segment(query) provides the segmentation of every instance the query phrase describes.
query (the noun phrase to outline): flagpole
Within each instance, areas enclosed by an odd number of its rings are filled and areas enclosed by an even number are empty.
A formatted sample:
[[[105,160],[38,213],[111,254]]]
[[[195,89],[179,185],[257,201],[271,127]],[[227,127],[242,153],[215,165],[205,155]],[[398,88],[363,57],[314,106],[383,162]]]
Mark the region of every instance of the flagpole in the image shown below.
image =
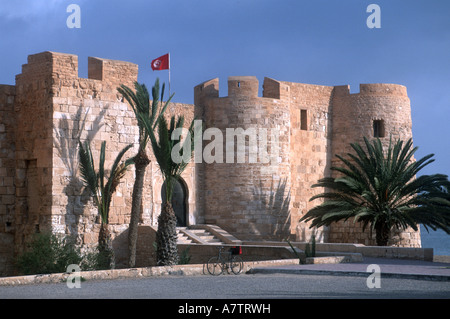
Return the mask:
[[[164,70],[168,69],[169,71],[169,95],[170,97],[171,90],[170,67],[170,52],[166,54],[153,60],[151,64],[153,71],[158,70]]]
[[[170,63],[170,51],[169,54],[169,98],[171,94],[170,77],[170,68],[171,70]]]

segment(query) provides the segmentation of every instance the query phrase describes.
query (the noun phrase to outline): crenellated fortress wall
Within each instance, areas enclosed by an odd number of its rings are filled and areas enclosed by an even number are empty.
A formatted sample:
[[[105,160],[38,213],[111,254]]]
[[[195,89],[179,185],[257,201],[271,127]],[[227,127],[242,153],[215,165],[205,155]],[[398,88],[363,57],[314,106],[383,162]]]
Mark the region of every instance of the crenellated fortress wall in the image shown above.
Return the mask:
[[[339,223],[326,229],[313,230],[297,221],[319,201],[308,202],[319,190],[310,188],[318,179],[331,174],[330,167],[336,163],[334,155],[350,152],[349,142],[362,141],[362,136],[373,137],[375,133],[387,144],[390,136],[407,139],[412,136],[410,103],[405,86],[390,84],[361,84],[359,93],[351,94],[348,86],[325,86],[278,81],[266,77],[261,85],[256,77],[248,76],[228,77],[228,96],[219,97],[219,79],[212,79],[194,87],[194,104],[171,103],[165,116],[184,115],[188,124],[195,118],[203,121],[203,130],[214,127],[226,137],[227,129],[267,132],[267,149],[272,161],[251,163],[248,156],[255,146],[248,142],[243,150],[238,150],[231,139],[223,142],[224,155],[228,146],[235,151],[234,162],[212,163],[191,163],[183,174],[181,183],[184,190],[185,222],[186,226],[205,223],[216,224],[240,239],[259,240],[282,240],[288,237],[298,241],[308,241],[314,231],[321,242],[348,242],[374,245],[374,234],[362,232],[359,224]],[[80,246],[89,247],[96,244],[100,225],[96,209],[79,179],[77,141],[90,140],[97,164],[101,141],[107,141],[106,167],[110,167],[117,153],[131,142],[134,146],[126,155],[131,158],[137,151],[138,131],[134,113],[116,89],[121,83],[132,87],[138,76],[138,66],[134,63],[89,57],[88,62],[88,78],[78,77],[78,59],[76,55],[51,52],[30,55],[17,76],[15,85],[0,85],[0,274],[11,272],[14,256],[21,252],[32,234],[48,230],[75,236]],[[130,169],[112,200],[110,223],[118,265],[125,263],[134,169]],[[149,147],[150,164],[146,172],[143,205],[140,221],[142,225],[156,225],[162,201],[161,190],[163,182],[155,159]],[[408,230],[394,235],[392,245],[420,247],[420,234]],[[212,138],[203,141],[203,148],[207,147]],[[245,160],[240,164],[237,159],[242,155]],[[277,133],[277,139],[272,139],[271,133]],[[263,143],[259,134],[258,143]]]
[[[259,81],[254,77],[245,76],[228,78],[228,97],[219,97],[219,79],[213,79],[196,86],[194,90],[195,104],[207,126],[220,128],[223,132],[229,127],[256,128],[262,127],[279,132],[279,162],[268,165],[258,163],[228,164],[207,164],[204,170],[204,214],[206,222],[215,223],[239,237],[251,239],[259,238],[280,239],[292,236],[297,240],[308,241],[313,232],[321,242],[350,242],[375,245],[374,235],[367,231],[363,232],[361,226],[350,221],[335,224],[326,229],[310,229],[308,224],[297,222],[308,210],[320,203],[318,199],[309,203],[310,198],[321,190],[310,187],[320,179],[331,175],[330,167],[339,163],[335,155],[351,152],[350,142],[363,142],[363,137],[380,137],[384,144],[388,145],[390,137],[406,139],[412,137],[410,101],[404,86],[393,84],[361,84],[359,93],[350,94],[350,86],[325,86],[277,81],[269,78],[264,79],[262,95],[259,95]],[[420,234],[409,229],[403,232],[393,233],[392,245],[420,247]]]

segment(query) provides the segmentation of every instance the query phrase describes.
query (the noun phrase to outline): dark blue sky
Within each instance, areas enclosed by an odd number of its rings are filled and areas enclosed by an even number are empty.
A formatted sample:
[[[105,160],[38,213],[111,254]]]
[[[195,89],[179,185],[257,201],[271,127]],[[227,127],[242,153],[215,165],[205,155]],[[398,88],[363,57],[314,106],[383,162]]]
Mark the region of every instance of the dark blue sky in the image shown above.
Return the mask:
[[[338,85],[351,84],[351,92],[359,92],[359,83],[392,83],[406,85],[411,100],[414,141],[419,148],[416,158],[433,152],[437,161],[425,169],[424,173],[444,173],[450,176],[450,1],[442,0],[417,1],[411,0],[352,0],[330,1],[313,0],[167,0],[149,1],[123,0],[0,0],[0,84],[14,84],[14,76],[21,72],[21,65],[27,62],[27,55],[44,51],[52,51],[77,54],[79,58],[79,76],[87,78],[87,57],[92,56],[133,62],[139,65],[139,81],[151,86],[157,77],[168,82],[168,71],[151,71],[150,61],[168,52],[171,54],[171,86],[176,102],[193,103],[193,86],[212,78],[221,78],[220,95],[224,97],[227,93],[226,81],[229,75],[256,75],[261,84],[265,76],[285,81],[326,85]],[[373,2],[381,7],[381,29],[369,29],[366,24],[367,6]],[[81,29],[69,29],[66,24],[68,5],[74,3],[81,7]]]

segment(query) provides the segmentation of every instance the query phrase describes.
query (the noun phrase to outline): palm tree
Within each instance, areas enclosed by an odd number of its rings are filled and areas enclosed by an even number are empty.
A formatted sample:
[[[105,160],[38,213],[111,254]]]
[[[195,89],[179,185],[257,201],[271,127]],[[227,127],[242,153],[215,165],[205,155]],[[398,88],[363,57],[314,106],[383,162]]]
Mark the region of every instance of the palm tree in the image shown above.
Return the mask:
[[[159,79],[157,78],[152,89],[152,94],[153,100],[150,108],[150,102],[149,93],[145,85],[135,82],[135,92],[125,85],[121,85],[117,90],[121,93],[133,109],[136,117],[139,130],[139,150],[133,159],[135,167],[135,180],[133,188],[131,214],[128,235],[129,267],[135,267],[137,237],[138,233],[138,222],[141,209],[143,188],[146,168],[149,164],[150,160],[146,152],[146,147],[149,140],[149,133],[142,121],[142,117],[148,117],[151,131],[155,130],[158,119],[165,111],[173,95],[168,100],[162,107],[158,115],[159,104],[163,102],[165,84],[163,82],[161,93],[161,97],[159,100]]]
[[[175,160],[172,156],[173,151],[176,150],[177,141],[172,139],[172,133],[176,130],[182,130],[184,123],[184,117],[180,116],[177,121],[174,115],[171,118],[169,127],[166,120],[163,116],[159,118],[158,125],[158,140],[153,131],[150,130],[152,123],[148,117],[140,117],[150,134],[151,145],[163,177],[166,190],[166,200],[162,206],[160,215],[158,218],[158,228],[156,237],[157,255],[157,265],[172,265],[176,264],[178,260],[176,227],[177,219],[171,203],[172,198],[174,181],[180,178],[181,173],[183,172],[192,157],[194,148],[194,139],[193,128],[194,120],[189,127],[189,133],[182,143],[179,153],[181,160]]]
[[[109,176],[105,184],[105,167],[104,169],[106,141],[102,141],[100,153],[99,168],[96,172],[89,142],[85,141],[84,146],[79,140],[80,175],[85,186],[90,190],[94,203],[97,208],[101,220],[101,224],[98,241],[98,249],[102,259],[106,267],[110,268],[114,268],[114,257],[110,233],[108,227],[109,214],[112,197],[120,181],[127,171],[128,166],[132,164],[131,160],[121,162],[123,155],[133,146],[131,144],[122,149],[117,156],[111,168]]]
[[[312,221],[310,227],[327,226],[334,222],[351,218],[363,224],[363,232],[369,224],[376,233],[376,244],[383,247],[388,244],[391,228],[405,229],[409,226],[417,232],[417,224],[423,224],[428,231],[428,227],[434,230],[439,228],[450,234],[450,198],[448,194],[449,181],[447,176],[440,174],[416,176],[421,169],[434,161],[432,153],[416,161],[412,158],[418,147],[413,148],[411,138],[405,143],[399,139],[393,146],[391,140],[385,155],[380,139],[375,140],[371,143],[364,137],[367,152],[361,145],[355,143],[351,145],[356,154],[347,154],[350,159],[346,159],[341,156],[337,155],[344,167],[332,167],[331,169],[339,173],[342,177],[321,179],[313,187],[325,187],[325,192],[312,197],[310,201],[319,198],[326,199],[323,203],[311,209],[299,221]]]

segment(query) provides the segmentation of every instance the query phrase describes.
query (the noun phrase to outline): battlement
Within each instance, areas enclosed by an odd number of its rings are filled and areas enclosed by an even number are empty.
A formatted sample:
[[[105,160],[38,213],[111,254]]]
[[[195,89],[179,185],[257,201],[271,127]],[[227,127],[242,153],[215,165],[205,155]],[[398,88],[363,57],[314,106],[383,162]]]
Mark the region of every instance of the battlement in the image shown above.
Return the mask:
[[[265,77],[264,79],[263,88],[263,97],[268,98],[280,99],[283,98],[287,97],[290,93],[290,88],[288,84],[269,78]]]
[[[254,76],[230,76],[228,79],[228,97],[237,98],[235,97],[254,98],[258,97],[259,91],[259,80]],[[269,98],[278,99],[286,97],[290,91],[289,85],[285,83],[266,77],[264,79],[262,97]],[[199,101],[203,98],[219,98],[219,79],[215,78],[204,82],[198,85],[194,89],[194,100]],[[194,104],[198,104],[196,101]]]
[[[220,79],[216,78],[204,82],[194,87],[194,104],[197,105],[200,103],[203,98],[215,98],[219,97],[219,80]]]
[[[372,84],[359,84],[360,93],[350,93],[350,85],[330,86],[332,87],[307,84],[301,84],[310,88],[314,87],[317,90],[323,90],[327,92],[334,88],[334,97],[345,96],[387,96],[408,97],[406,87],[402,85],[381,83],[376,83]],[[232,76],[228,78],[228,97],[258,97],[259,89],[259,80],[254,76]],[[264,79],[262,97],[267,98],[280,99],[287,98],[291,93],[290,86],[295,85],[301,85],[298,83],[293,83],[280,81],[265,77]],[[219,97],[219,79],[215,78],[197,85],[194,89],[194,94],[197,100],[202,97],[211,98],[215,98]]]
[[[386,96],[390,95],[395,96],[407,97],[407,90],[405,86],[396,84],[374,83],[376,84],[360,84],[360,93],[350,93],[350,85],[334,86],[334,92],[335,96],[348,96],[350,95],[355,96],[359,95],[374,96]]]
[[[88,78],[102,81],[114,79],[124,79],[137,78],[138,72],[138,65],[128,62],[100,58],[92,57],[88,57]]]
[[[228,78],[228,97],[235,97],[239,96],[250,97],[257,97],[259,89],[259,83],[258,79],[254,76],[232,76]]]
[[[241,97],[245,99],[250,98],[257,98],[259,90],[259,83],[258,79],[254,76],[230,76],[228,79],[228,97],[233,98],[239,98]],[[198,105],[205,98],[219,98],[219,79],[215,78],[204,82],[194,87],[194,104]]]
[[[50,76],[55,78],[64,79],[73,78],[78,79],[78,55],[60,53],[47,51],[37,54],[29,55],[27,64],[22,65],[22,73],[17,75],[16,79],[21,79],[25,77],[28,79],[36,79]],[[112,82],[116,84],[136,81],[138,73],[138,66],[133,63],[115,60],[104,59],[93,57],[88,57],[88,79]]]

